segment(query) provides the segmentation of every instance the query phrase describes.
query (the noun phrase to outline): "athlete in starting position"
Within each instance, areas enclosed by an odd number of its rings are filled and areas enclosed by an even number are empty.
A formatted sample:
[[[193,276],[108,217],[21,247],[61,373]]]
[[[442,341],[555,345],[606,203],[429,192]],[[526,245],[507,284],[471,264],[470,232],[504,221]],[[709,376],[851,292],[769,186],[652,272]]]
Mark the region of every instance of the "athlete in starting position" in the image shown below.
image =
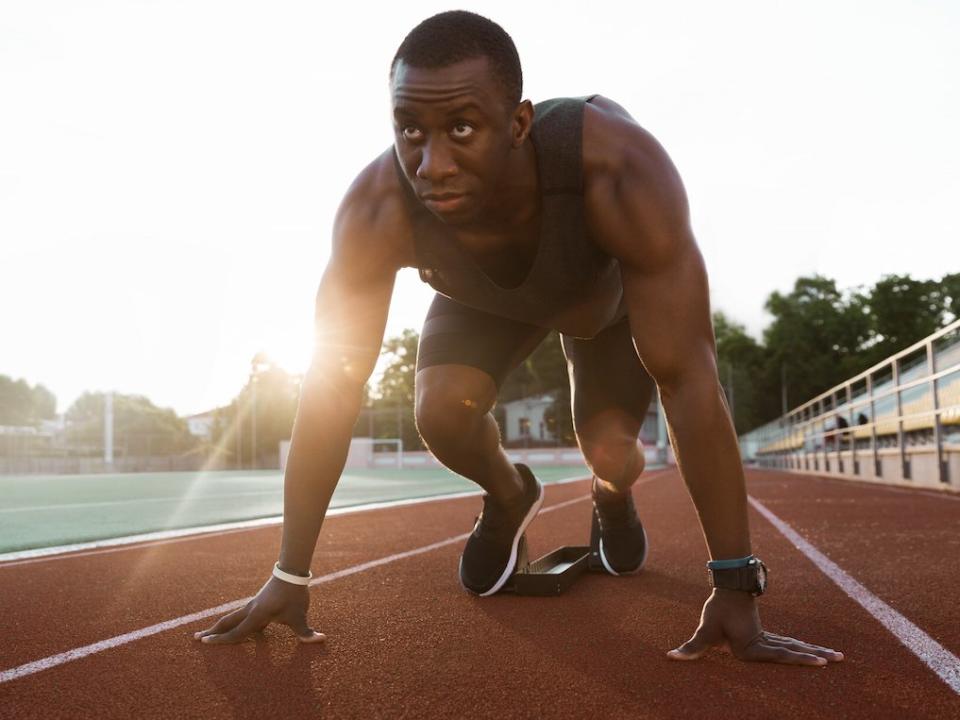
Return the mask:
[[[751,553],[744,478],[735,435],[718,379],[705,268],[691,231],[684,187],[666,152],[619,104],[600,96],[552,99],[535,105],[521,99],[522,75],[514,43],[498,25],[473,13],[454,10],[426,19],[403,40],[390,70],[395,142],[360,173],[343,200],[335,221],[332,255],[317,292],[317,348],[303,383],[285,477],[282,550],[274,574],[247,606],[227,615],[196,637],[215,643],[239,642],[273,621],[289,625],[305,643],[324,639],[307,625],[309,564],[329,501],[343,468],[363,389],[379,354],[395,275],[400,268],[413,267],[438,291],[424,324],[417,357],[416,420],[425,444],[442,463],[485,489],[483,509],[462,553],[459,573],[465,589],[486,596],[500,589],[515,568],[518,540],[540,507],[544,490],[527,467],[509,462],[491,412],[502,380],[551,330],[559,330],[571,370],[574,421],[578,442],[594,475],[592,494],[600,525],[603,564],[614,575],[637,572],[645,561],[648,541],[632,501],[631,487],[645,466],[637,438],[655,385],[659,390],[682,474],[697,510],[710,555],[714,587],[692,638],[668,654],[675,659],[697,659],[711,646],[728,645],[740,659],[816,665],[843,659],[841,652],[762,631],[755,598],[765,586],[765,568]]]

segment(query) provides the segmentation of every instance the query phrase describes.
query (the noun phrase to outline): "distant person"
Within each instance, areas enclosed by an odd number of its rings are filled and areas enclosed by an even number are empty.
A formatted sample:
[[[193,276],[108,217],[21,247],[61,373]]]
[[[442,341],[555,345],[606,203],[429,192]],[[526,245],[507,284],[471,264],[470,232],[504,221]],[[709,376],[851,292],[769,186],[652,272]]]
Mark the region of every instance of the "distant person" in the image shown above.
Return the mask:
[[[850,425],[844,416],[838,414],[837,416],[836,423],[837,429],[841,431],[837,437],[842,441],[848,441],[852,434],[846,429]]]
[[[326,509],[343,468],[364,385],[377,361],[397,270],[413,266],[437,292],[421,332],[416,379],[416,420],[425,444],[442,463],[484,488],[483,510],[465,545],[459,567],[461,584],[483,597],[497,592],[515,570],[518,541],[541,507],[543,488],[528,468],[508,461],[491,410],[504,377],[553,330],[560,331],[570,369],[577,440],[591,469],[593,506],[601,527],[602,560],[609,574],[624,575],[640,571],[647,555],[647,539],[630,491],[645,466],[637,438],[657,383],[681,469],[697,511],[713,564],[714,585],[693,638],[668,654],[675,659],[697,659],[711,646],[729,645],[740,659],[814,665],[842,659],[840,652],[762,631],[755,598],[765,587],[765,568],[751,553],[744,479],[736,438],[717,376],[706,271],[690,227],[687,200],[680,177],[663,148],[618,103],[598,95],[549,99],[535,105],[522,99],[522,74],[514,43],[499,25],[472,13],[454,10],[427,19],[409,33],[395,55],[390,74],[395,141],[358,175],[341,203],[334,226],[332,255],[320,284],[316,308],[317,350],[304,381],[286,469],[283,539],[275,574],[247,606],[226,616],[198,636],[210,642],[238,642],[273,621],[289,625],[304,642],[323,639],[307,625],[309,567]],[[331,110],[344,116],[344,134],[329,141],[341,144],[349,135],[349,100],[330,98]]]
[[[828,448],[836,449],[837,443],[841,443],[842,448],[842,441],[849,439],[850,432],[843,432],[849,425],[848,421],[840,414],[835,414],[832,429],[838,432],[826,437],[825,445]]]

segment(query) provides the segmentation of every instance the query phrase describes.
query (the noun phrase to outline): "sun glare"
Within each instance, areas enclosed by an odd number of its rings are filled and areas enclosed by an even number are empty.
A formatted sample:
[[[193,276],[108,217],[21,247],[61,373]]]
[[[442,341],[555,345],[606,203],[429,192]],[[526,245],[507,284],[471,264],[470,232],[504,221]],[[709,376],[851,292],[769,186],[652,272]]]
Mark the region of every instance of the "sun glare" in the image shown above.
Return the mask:
[[[306,371],[309,365],[313,350],[313,337],[309,331],[301,334],[291,332],[283,336],[271,337],[264,342],[264,350],[273,362],[291,374],[300,374]]]

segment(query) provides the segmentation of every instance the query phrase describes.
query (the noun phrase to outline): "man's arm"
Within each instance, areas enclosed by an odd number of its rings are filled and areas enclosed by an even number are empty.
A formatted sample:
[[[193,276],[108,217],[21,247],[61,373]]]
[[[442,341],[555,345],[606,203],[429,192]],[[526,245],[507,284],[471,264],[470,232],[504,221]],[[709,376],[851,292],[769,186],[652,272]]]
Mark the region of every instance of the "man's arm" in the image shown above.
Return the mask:
[[[307,574],[325,513],[343,468],[362,399],[362,387],[372,372],[380,350],[396,269],[384,266],[382,259],[357,257],[348,247],[351,239],[358,240],[349,228],[350,219],[340,221],[336,235],[348,242],[335,242],[334,254],[318,289],[315,319],[315,349],[313,359],[301,386],[301,394],[293,429],[284,483],[284,522],[279,564],[281,569],[298,574]]]
[[[341,205],[335,222],[331,257],[322,278],[316,298],[314,350],[310,366],[303,380],[284,479],[284,519],[279,568],[292,574],[307,575],[325,513],[344,466],[352,432],[360,407],[363,385],[371,374],[379,354],[396,272],[407,261],[407,219],[394,194],[377,189],[392,186],[383,180],[384,162],[374,162],[354,183]],[[215,625],[195,636],[205,642],[237,643],[274,621],[290,626],[302,641],[311,642],[324,639],[305,622],[309,599],[308,588],[271,577],[248,606],[222,617]]]
[[[718,378],[706,270],[690,226],[687,200],[679,175],[660,145],[614,103],[588,111],[584,138],[604,137],[615,150],[589,174],[586,188],[588,220],[599,245],[619,260],[632,335],[642,361],[658,385],[680,470],[697,510],[711,559],[741,558],[751,554],[745,484],[736,436]],[[715,590],[706,604],[699,629],[690,641],[670,655],[678,659],[695,659],[713,645],[728,643],[740,659],[816,664],[843,658],[831,650],[762,632],[754,598],[746,592]]]

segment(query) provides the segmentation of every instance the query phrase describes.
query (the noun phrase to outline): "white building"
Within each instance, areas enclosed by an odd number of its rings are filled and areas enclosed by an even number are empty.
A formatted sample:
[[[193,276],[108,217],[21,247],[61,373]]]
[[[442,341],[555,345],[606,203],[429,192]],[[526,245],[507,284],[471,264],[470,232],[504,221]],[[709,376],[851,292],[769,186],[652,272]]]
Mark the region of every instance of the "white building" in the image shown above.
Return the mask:
[[[501,404],[504,415],[504,442],[509,443],[520,441],[527,439],[533,441],[551,441],[555,439],[548,427],[544,416],[546,411],[552,404],[554,399],[552,394],[544,394],[519,399]]]
[[[504,425],[503,442],[509,444],[519,442],[526,439],[532,442],[551,442],[556,439],[545,420],[544,414],[554,401],[552,393],[536,396],[531,396],[500,404],[504,414]],[[659,403],[655,393],[641,429],[640,439],[645,446],[664,448],[668,445],[665,428],[659,419]]]
[[[215,410],[205,412],[187,416],[183,419],[187,422],[188,429],[191,434],[195,436],[210,439],[212,432],[212,428],[215,421]]]

